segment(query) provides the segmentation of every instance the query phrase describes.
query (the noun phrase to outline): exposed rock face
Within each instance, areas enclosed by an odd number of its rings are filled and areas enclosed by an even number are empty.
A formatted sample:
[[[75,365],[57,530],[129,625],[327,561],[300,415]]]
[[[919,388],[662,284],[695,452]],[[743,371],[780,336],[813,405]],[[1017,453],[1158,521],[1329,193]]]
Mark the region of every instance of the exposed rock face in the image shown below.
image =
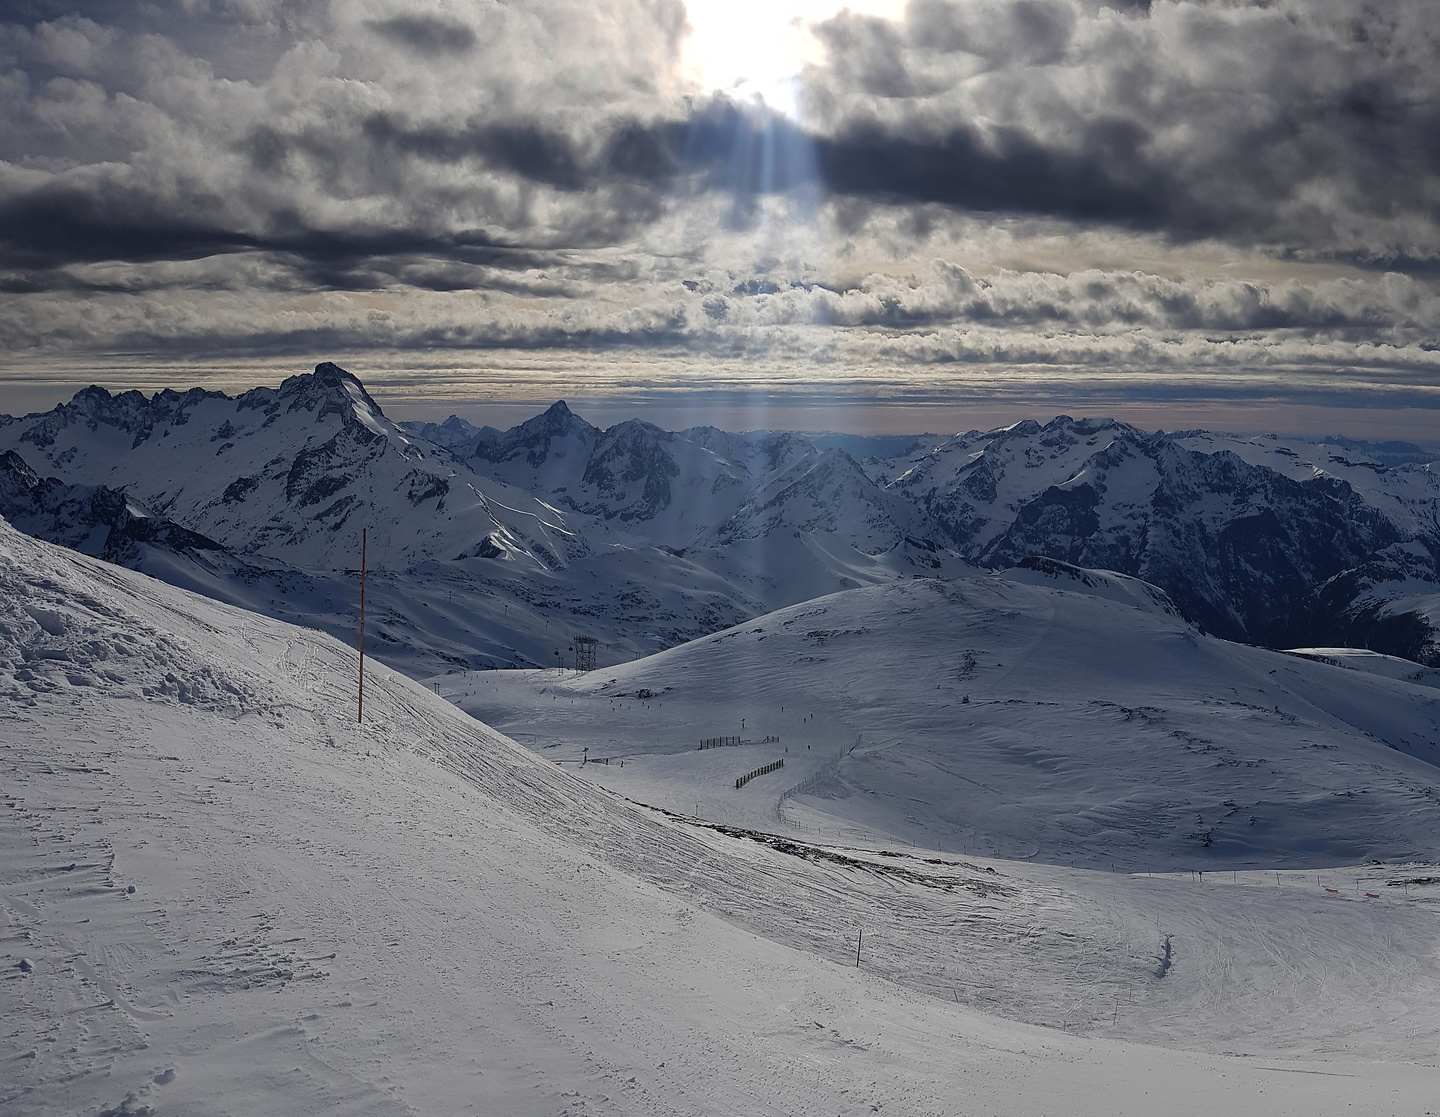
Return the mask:
[[[1295,448],[1275,440],[1244,443],[1192,431],[1178,436],[1143,432],[1120,422],[1059,418],[1043,426],[1030,421],[997,431],[961,435],[886,466],[892,488],[918,503],[952,547],[980,566],[1009,566],[1032,554],[1133,575],[1163,588],[1189,616],[1223,637],[1273,646],[1342,643],[1341,635],[1396,654],[1427,657],[1432,635],[1426,616],[1396,611],[1384,585],[1396,581],[1440,588],[1435,555],[1440,553],[1440,532],[1428,515],[1440,492],[1427,467],[1408,462],[1394,467],[1316,444]],[[1402,561],[1385,557],[1407,540],[1415,544]]]
[[[680,474],[680,467],[667,450],[666,444],[675,442],[676,436],[638,420],[629,420],[604,432],[587,461],[582,479],[584,484],[592,487],[598,496],[613,503],[606,510],[623,520],[650,519],[668,507],[672,500],[671,480]]]
[[[306,374],[232,398],[216,392],[110,393],[92,386],[47,414],[0,419],[0,448],[21,454],[5,468],[14,515],[38,535],[122,560],[147,537],[190,553],[221,546],[233,560],[222,579],[270,577],[282,614],[303,582],[325,603],[304,608],[339,627],[346,587],[332,579],[357,564],[359,530],[367,529],[372,562],[397,578],[390,641],[408,648],[440,591],[501,627],[493,642],[460,616],[435,624],[435,654],[472,664],[479,643],[486,663],[552,663],[556,607],[631,648],[664,646],[771,609],[866,581],[952,572],[968,564],[1003,569],[1035,557],[1132,576],[1160,587],[1187,617],[1226,638],[1281,647],[1356,644],[1429,663],[1440,662],[1440,483],[1412,448],[1190,432],[1147,432],[1113,420],[1060,418],[944,438],[927,436],[889,459],[850,439],[860,461],[835,440],[784,432],[733,434],[704,426],[671,433],[636,419],[601,430],[560,403],[504,432],[463,422],[395,425],[353,376],[328,361]]]
[[[151,516],[128,499],[122,491],[102,486],[67,485],[55,478],[40,478],[14,450],[0,452],[0,516],[25,533],[117,564],[137,568],[143,544],[175,552],[219,551],[223,548],[213,540],[186,529],[162,517]]]
[[[1315,588],[1400,538],[1398,529],[1360,499],[1345,482],[1327,478],[1298,483],[1264,468],[1249,466],[1230,453],[1202,455],[1154,440],[1139,447],[1119,441],[1086,465],[1087,480],[1064,487],[1052,486],[1020,506],[1010,526],[975,557],[985,565],[1010,565],[1028,555],[1045,555],[1088,567],[1099,567],[1133,575],[1167,589],[1185,612],[1218,636],[1284,648],[1309,640]],[[1113,499],[1107,479],[1114,470],[1126,471],[1139,456],[1156,479],[1147,499]]]
[[[554,455],[560,458],[588,455],[600,432],[582,419],[574,415],[563,401],[558,401],[543,413],[490,440],[479,441],[472,456],[493,464],[509,463],[521,457],[530,468],[540,468]]]

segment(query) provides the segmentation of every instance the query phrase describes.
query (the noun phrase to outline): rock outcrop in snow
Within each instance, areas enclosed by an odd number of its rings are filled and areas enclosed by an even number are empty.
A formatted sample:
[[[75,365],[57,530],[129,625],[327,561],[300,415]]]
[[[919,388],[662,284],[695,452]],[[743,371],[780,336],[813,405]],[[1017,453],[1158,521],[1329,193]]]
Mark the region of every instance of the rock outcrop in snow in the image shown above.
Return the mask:
[[[67,485],[54,478],[41,479],[14,450],[0,452],[0,515],[23,532],[120,565],[140,567],[144,549],[160,548],[180,557],[222,550],[220,543],[188,530],[163,517],[154,516],[120,490],[102,486]]]

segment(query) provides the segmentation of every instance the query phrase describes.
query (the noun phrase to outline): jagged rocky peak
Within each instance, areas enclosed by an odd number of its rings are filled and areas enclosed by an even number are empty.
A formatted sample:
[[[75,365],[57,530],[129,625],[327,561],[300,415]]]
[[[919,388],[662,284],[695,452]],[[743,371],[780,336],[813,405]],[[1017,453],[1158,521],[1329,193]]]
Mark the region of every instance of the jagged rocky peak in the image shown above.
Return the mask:
[[[427,432],[433,427],[434,435],[426,434],[433,441],[449,449],[456,449],[463,445],[473,445],[485,436],[499,433],[488,427],[477,427],[457,415],[452,414],[440,424],[426,424]]]
[[[331,362],[322,362],[313,373],[288,377],[279,388],[257,387],[233,399],[222,392],[193,388],[183,391],[163,389],[148,397],[136,389],[113,394],[101,386],[91,385],[51,411],[24,417],[19,440],[43,449],[54,445],[58,434],[67,427],[82,425],[94,430],[105,426],[133,436],[135,446],[147,441],[160,427],[184,427],[203,404],[217,402],[234,405],[229,417],[238,423],[240,411],[257,410],[270,419],[282,412],[310,411],[318,421],[334,414],[365,437],[398,434],[358,378]]]
[[[1043,430],[1042,426],[1038,421],[1031,419],[1025,419],[1013,424],[987,432],[991,436],[997,438],[1031,438]]]
[[[498,437],[502,432],[491,426],[477,426],[457,415],[452,414],[441,423],[416,420],[402,421],[397,424],[402,430],[443,448],[463,459],[471,457],[478,443]]]
[[[674,441],[676,436],[642,420],[632,419],[613,426],[604,432],[586,465],[583,481],[605,495],[627,493],[638,483],[641,491],[636,495],[637,507],[630,510],[632,515],[643,517],[667,506],[671,499],[670,481],[680,473],[680,467],[666,449],[666,444]]]
[[[537,467],[544,463],[557,451],[569,455],[570,449],[560,449],[556,444],[562,442],[573,442],[587,454],[600,434],[599,430],[572,412],[562,399],[554,403],[544,412],[506,431],[495,438],[478,442],[473,454],[475,458],[494,463],[506,462],[523,456],[531,466]]]
[[[155,426],[163,422],[184,424],[188,410],[204,400],[212,398],[227,398],[221,393],[195,388],[182,392],[164,389],[149,397],[134,389],[113,395],[103,387],[92,385],[77,392],[68,403],[58,405],[49,412],[24,417],[29,423],[21,438],[41,448],[51,445],[59,431],[72,424],[112,427],[143,440]]]
[[[821,451],[802,439],[788,448],[803,451],[787,458],[784,447],[776,447],[785,463],[761,476],[737,511],[714,530],[713,539],[722,545],[784,531],[843,535],[867,555],[891,550],[908,535],[922,539],[929,535],[928,525],[909,503],[880,487],[845,450],[833,447]]]
[[[26,494],[40,485],[41,479],[19,453],[12,450],[7,450],[0,454],[0,499]]]
[[[302,374],[285,379],[269,402],[291,412],[300,410],[313,411],[318,421],[334,413],[349,425],[359,424],[377,435],[386,432],[376,429],[377,422],[388,422],[379,406],[370,396],[359,379],[338,365],[328,361],[318,364],[312,374]]]
[[[338,419],[347,437],[362,445],[384,441],[405,459],[426,457],[424,451],[410,441],[400,427],[389,419],[356,376],[332,362],[322,362],[310,373],[289,377],[276,389],[265,387],[250,390],[235,400],[236,422],[240,412],[257,411],[264,416],[263,426],[268,427],[285,415],[292,415],[303,425],[311,415],[317,427],[329,419]],[[230,437],[229,423],[221,436]]]
[[[1103,432],[1122,432],[1145,433],[1130,424],[1108,417],[1082,417],[1078,419],[1064,414],[1056,416],[1042,426],[1031,427],[1032,430],[1044,436],[1064,433],[1084,438]]]
[[[0,516],[22,532],[116,563],[139,568],[145,546],[171,552],[219,550],[221,546],[207,537],[188,530],[163,517],[156,517],[120,489],[99,485],[69,485],[54,477],[41,477],[13,450],[0,453]]]

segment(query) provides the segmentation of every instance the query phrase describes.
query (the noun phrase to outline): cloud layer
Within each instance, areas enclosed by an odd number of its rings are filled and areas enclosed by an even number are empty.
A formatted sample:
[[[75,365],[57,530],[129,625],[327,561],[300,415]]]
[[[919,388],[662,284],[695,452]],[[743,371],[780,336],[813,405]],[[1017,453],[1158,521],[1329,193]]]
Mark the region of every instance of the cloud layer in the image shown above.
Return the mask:
[[[891,369],[960,364],[1053,368],[1332,368],[1336,375],[1433,370],[1440,316],[1440,24],[1426,0],[1098,3],[1088,0],[913,0],[898,23],[844,13],[816,27],[826,61],[805,71],[800,122],[683,84],[678,61],[688,23],[680,0],[389,3],[385,0],[157,0],[146,5],[19,0],[0,26],[0,330],[11,360],[71,360],[111,351],[158,355],[516,347],[739,355]]]
[[[1424,2],[1374,4],[1344,0],[1262,3],[1157,3],[1125,11],[1058,0],[913,0],[903,25],[843,14],[820,29],[830,51],[828,67],[810,74],[809,104],[833,151],[829,175],[838,188],[989,210],[1015,210],[1154,229],[1176,238],[1217,237],[1318,256],[1351,256],[1370,262],[1433,262],[1440,251],[1440,71],[1432,64],[1440,48],[1440,21]]]

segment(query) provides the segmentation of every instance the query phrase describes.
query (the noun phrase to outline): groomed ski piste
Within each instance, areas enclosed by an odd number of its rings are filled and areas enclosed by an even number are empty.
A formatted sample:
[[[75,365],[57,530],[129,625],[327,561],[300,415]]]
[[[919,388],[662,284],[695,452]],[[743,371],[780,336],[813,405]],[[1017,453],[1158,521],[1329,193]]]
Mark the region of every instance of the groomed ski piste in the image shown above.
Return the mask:
[[[1214,641],[1186,627],[1139,583],[1063,588],[1051,574],[879,587],[810,603],[655,657],[576,679],[542,672],[437,679],[442,694],[367,662],[364,723],[355,724],[356,651],[327,636],[247,613],[21,535],[0,522],[0,898],[4,908],[0,1112],[7,1114],[988,1114],[1431,1113],[1440,1094],[1436,874],[1426,834],[1435,834],[1429,687]],[[1115,826],[1102,854],[1056,804],[1087,780],[1104,802],[1171,762],[1178,771],[1154,793],[1211,802],[1263,742],[1274,831],[1241,843],[1222,825],[1209,843]],[[1058,708],[1012,724],[1015,765],[1045,779],[1011,816],[951,817],[964,796],[900,807],[884,800],[907,781],[940,788],[938,706],[999,742],[1006,707],[1027,666],[1050,674]],[[848,609],[899,631],[974,614],[933,670],[901,647],[846,655]],[[910,753],[863,719],[887,686],[912,719],[887,731],[919,742]],[[627,765],[575,763],[606,733],[629,741]],[[1186,737],[1209,712],[1236,731],[1216,753]],[[533,752],[456,709],[455,700],[490,707]],[[1086,613],[1099,630],[1078,664],[1062,638]],[[688,739],[733,734],[782,740],[700,751]],[[760,699],[799,694],[801,729],[785,722]],[[1089,727],[1063,707],[1085,691],[1099,706]],[[1196,696],[1219,678],[1239,694],[1206,708]],[[1063,735],[1114,745],[1081,763]],[[735,790],[731,779],[774,759],[788,764]],[[1027,815],[1037,849],[1011,851]],[[1121,700],[1130,687],[1173,725]],[[778,670],[798,651],[818,675]],[[754,631],[775,624],[775,662]],[[1146,662],[1152,675],[1103,683]],[[1173,674],[1187,654],[1201,682]]]

